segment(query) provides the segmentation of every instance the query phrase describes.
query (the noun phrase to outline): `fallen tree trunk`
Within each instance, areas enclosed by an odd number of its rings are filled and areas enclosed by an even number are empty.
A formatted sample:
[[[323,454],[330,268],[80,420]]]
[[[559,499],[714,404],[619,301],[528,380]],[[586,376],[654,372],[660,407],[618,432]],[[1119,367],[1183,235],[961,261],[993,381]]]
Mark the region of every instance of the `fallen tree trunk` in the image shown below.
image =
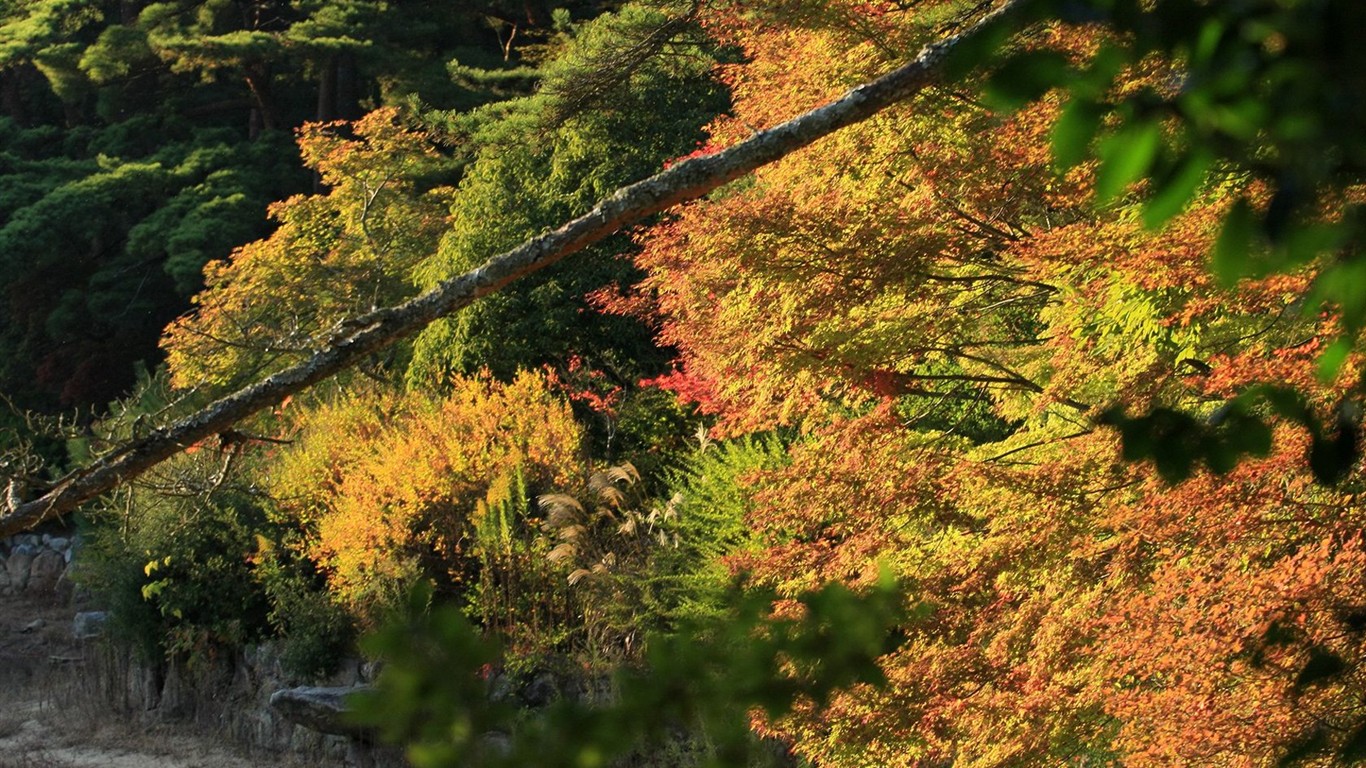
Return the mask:
[[[1008,0],[963,32],[923,48],[912,61],[823,105],[715,154],[693,158],[615,192],[584,215],[492,259],[472,271],[446,281],[412,300],[350,319],[339,325],[323,342],[322,348],[308,359],[220,399],[192,415],[124,445],[55,482],[47,492],[31,500],[9,499],[0,518],[0,537],[27,530],[117,487],[193,444],[227,430],[235,423],[351,366],[378,351],[530,273],[546,267],[631,224],[685,201],[694,199],[922,91],[939,78],[948,54],[1001,28],[1028,0]]]

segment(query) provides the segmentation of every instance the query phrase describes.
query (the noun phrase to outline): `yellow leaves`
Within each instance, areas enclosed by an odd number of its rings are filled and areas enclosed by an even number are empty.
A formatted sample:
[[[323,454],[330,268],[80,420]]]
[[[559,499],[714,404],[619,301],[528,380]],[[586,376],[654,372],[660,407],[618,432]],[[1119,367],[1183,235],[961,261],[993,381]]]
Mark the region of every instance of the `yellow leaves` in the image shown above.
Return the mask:
[[[364,604],[378,590],[389,594],[420,573],[427,552],[439,553],[451,579],[468,567],[468,541],[473,526],[513,501],[517,482],[535,487],[568,486],[579,471],[582,434],[567,405],[552,395],[541,376],[525,372],[507,385],[485,377],[455,379],[447,396],[366,392],[341,397],[300,417],[298,440],[282,453],[271,475],[271,491],[282,507],[302,521],[317,521],[317,538],[310,551],[328,573],[334,589],[360,615],[372,615],[382,607]],[[526,515],[527,509],[511,509],[510,515]]]
[[[151,577],[154,573],[163,568],[170,566],[172,562],[172,556],[167,556],[159,560],[154,560],[147,562],[143,569],[144,575]]]
[[[298,139],[306,161],[330,187],[327,193],[294,197],[271,206],[270,215],[281,223],[273,235],[238,249],[227,262],[211,263],[205,267],[206,289],[195,298],[196,312],[178,320],[168,328],[162,340],[175,386],[183,388],[205,384],[227,387],[278,368],[314,348],[316,337],[344,318],[380,305],[391,304],[413,292],[407,276],[411,266],[434,250],[445,219],[446,191],[439,189],[418,192],[413,180],[438,170],[443,163],[425,135],[403,127],[395,110],[382,108],[351,125],[355,139],[341,139],[338,124],[307,125]]]

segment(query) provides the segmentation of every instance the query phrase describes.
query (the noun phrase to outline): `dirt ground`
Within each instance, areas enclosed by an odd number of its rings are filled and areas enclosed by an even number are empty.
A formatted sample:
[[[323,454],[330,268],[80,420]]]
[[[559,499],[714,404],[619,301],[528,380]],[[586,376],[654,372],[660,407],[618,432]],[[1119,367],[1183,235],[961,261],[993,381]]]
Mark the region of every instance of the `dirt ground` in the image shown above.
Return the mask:
[[[0,595],[0,768],[300,768],[302,764],[287,756],[249,753],[188,725],[144,724],[120,713],[103,700],[82,670],[89,650],[71,636],[72,608],[46,601]]]

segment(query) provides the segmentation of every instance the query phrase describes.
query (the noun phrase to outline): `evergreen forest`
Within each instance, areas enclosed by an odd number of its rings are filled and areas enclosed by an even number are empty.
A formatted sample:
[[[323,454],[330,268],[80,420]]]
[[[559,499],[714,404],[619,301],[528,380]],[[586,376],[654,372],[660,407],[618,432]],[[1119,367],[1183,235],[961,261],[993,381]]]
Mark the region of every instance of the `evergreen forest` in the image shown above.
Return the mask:
[[[377,692],[355,699],[355,716],[403,749],[413,766],[953,766],[1339,766],[1366,760],[1366,484],[1361,455],[1366,306],[1366,3],[1343,0],[0,0],[0,533],[78,526],[80,586],[110,611],[112,637],[150,663],[192,665],[269,642],[299,681],[320,680],[359,652],[383,665]],[[489,695],[490,680],[549,670],[608,691],[528,711]]]

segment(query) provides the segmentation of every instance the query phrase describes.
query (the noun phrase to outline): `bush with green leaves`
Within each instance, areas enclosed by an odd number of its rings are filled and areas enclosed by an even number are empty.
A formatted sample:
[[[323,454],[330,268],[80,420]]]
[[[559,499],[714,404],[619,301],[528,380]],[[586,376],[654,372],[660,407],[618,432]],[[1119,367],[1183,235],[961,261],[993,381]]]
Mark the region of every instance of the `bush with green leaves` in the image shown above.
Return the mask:
[[[326,589],[325,581],[306,558],[288,556],[287,551],[262,537],[257,537],[261,549],[255,561],[255,575],[264,590],[270,606],[267,618],[278,640],[280,662],[286,673],[307,680],[319,679],[336,671],[346,659],[354,654],[357,632],[351,617]]]
[[[694,763],[715,768],[772,764],[775,750],[752,737],[750,726],[756,712],[773,721],[802,706],[822,707],[840,690],[886,683],[876,660],[896,646],[901,626],[925,618],[926,608],[912,603],[888,574],[876,587],[859,594],[835,583],[799,597],[797,615],[773,615],[770,594],[731,595],[727,610],[715,617],[683,623],[674,633],[654,633],[645,641],[644,668],[620,668],[614,678],[612,701],[595,702],[564,698],[533,714],[518,708],[511,700],[491,696],[487,670],[499,661],[502,652],[471,625],[460,610],[447,606],[430,607],[430,593],[415,592],[407,614],[398,616],[365,642],[367,650],[387,662],[375,691],[352,697],[355,721],[378,729],[385,739],[405,744],[408,759],[418,768],[521,766],[593,768],[615,764],[620,758],[677,745],[679,731],[697,733],[705,747]]]
[[[97,602],[110,608],[115,636],[138,649],[149,661],[170,656],[197,662],[263,637],[268,631],[269,602],[264,590],[253,576],[252,555],[256,547],[255,532],[265,520],[254,500],[238,493],[222,493],[173,495],[134,488],[124,492],[93,517],[81,563],[81,581],[91,590]]]
[[[747,517],[755,503],[745,481],[751,474],[784,466],[787,461],[786,445],[778,435],[765,433],[716,443],[706,439],[672,478],[673,497],[669,503],[675,512],[669,526],[674,546],[655,549],[651,564],[651,600],[655,610],[669,621],[696,620],[719,615],[726,610],[725,601],[734,578],[723,558],[754,543]]]

